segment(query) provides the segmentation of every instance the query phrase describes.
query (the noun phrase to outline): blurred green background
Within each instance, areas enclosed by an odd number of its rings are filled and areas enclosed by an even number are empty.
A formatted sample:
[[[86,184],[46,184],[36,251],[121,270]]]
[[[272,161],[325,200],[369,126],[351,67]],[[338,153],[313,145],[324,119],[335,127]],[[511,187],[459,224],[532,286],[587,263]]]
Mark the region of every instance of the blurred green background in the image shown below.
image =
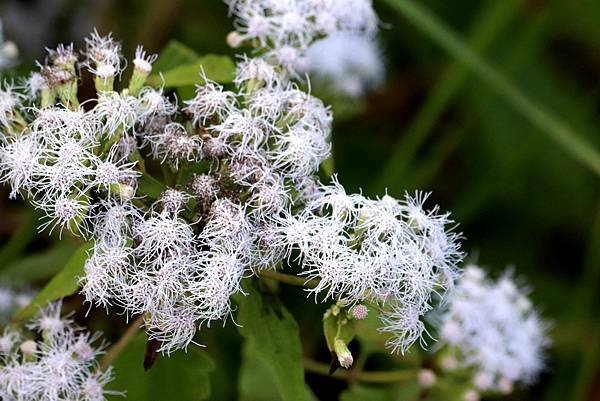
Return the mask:
[[[496,272],[513,265],[517,276],[528,279],[532,297],[546,318],[553,320],[552,345],[545,372],[537,385],[509,396],[506,400],[600,400],[600,299],[597,295],[600,281],[600,174],[573,157],[567,146],[551,139],[547,132],[535,126],[467,64],[461,64],[433,39],[418,20],[394,6],[395,0],[379,0],[374,2],[382,22],[380,37],[387,70],[385,84],[360,101],[348,101],[314,87],[315,93],[333,104],[336,120],[333,139],[336,169],[343,184],[351,191],[361,190],[370,196],[387,192],[395,196],[417,189],[433,191],[432,199],[453,214],[465,236],[464,246],[471,259]],[[571,127],[595,149],[600,149],[600,0],[487,0],[414,0],[435,15],[536,104]],[[17,43],[21,52],[20,71],[27,71],[36,59],[43,59],[43,47],[71,41],[79,44],[94,26],[102,32],[112,31],[129,56],[138,42],[157,52],[171,39],[177,39],[200,53],[232,53],[223,40],[232,27],[225,5],[218,0],[107,0],[95,1],[57,0],[1,1],[0,12],[7,37]],[[13,238],[32,234],[34,216],[20,202],[9,202],[4,194],[0,199],[3,276],[19,281],[30,270],[27,279],[42,283],[72,252],[75,246],[66,242],[50,247],[53,240],[37,238],[26,247]],[[237,379],[240,365],[240,338],[231,324],[227,328],[213,327],[202,339],[217,365],[212,377],[213,399],[269,400],[270,395],[247,394],[231,382]],[[283,294],[303,331],[303,343],[307,352],[323,348],[319,330],[321,306],[294,306],[294,289]],[[343,388],[343,383],[308,374],[308,382],[321,400],[334,399]],[[86,319],[112,336],[121,329],[109,327],[104,312],[95,310]]]

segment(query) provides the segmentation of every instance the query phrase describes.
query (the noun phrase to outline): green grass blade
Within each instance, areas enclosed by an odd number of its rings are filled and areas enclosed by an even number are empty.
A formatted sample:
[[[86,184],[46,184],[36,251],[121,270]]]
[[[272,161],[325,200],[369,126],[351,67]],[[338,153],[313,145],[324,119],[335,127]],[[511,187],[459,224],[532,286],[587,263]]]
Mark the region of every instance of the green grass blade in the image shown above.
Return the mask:
[[[391,187],[398,184],[402,184],[407,176],[406,171],[419,147],[424,143],[433,128],[452,100],[462,87],[469,75],[469,71],[465,65],[455,60],[447,68],[441,75],[441,79],[431,91],[417,115],[401,138],[396,144],[388,161],[379,177],[374,188],[376,190],[386,186]],[[481,52],[488,48],[501,31],[505,28],[515,15],[520,3],[516,0],[497,1],[487,2],[470,35],[469,44],[475,51]]]
[[[600,153],[594,148],[571,127],[560,119],[549,113],[533,101],[501,73],[490,64],[479,56],[436,16],[418,3],[411,0],[384,0],[391,6],[429,36],[457,60],[469,69],[495,92],[506,100],[512,107],[532,124],[560,145],[567,152],[578,161],[600,176]]]
[[[600,203],[597,210],[588,246],[588,249],[584,264],[584,270],[574,303],[573,308],[583,319],[588,318],[593,318],[594,312],[592,309],[594,298],[598,292],[600,279]],[[574,401],[584,401],[587,397],[597,371],[600,367],[600,342],[595,341],[593,347],[582,350],[582,359],[580,368],[574,384],[571,399]],[[588,334],[593,338],[598,338],[600,331],[597,326]]]

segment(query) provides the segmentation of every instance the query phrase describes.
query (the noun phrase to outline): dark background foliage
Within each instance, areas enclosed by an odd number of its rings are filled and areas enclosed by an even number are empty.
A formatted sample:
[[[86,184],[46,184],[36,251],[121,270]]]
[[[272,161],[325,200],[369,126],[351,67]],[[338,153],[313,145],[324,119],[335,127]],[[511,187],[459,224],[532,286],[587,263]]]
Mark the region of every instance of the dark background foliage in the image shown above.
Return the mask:
[[[600,190],[598,175],[573,158],[566,150],[528,122],[511,105],[439,47],[410,20],[395,12],[391,0],[375,1],[382,22],[381,41],[387,68],[385,84],[358,104],[315,91],[334,105],[336,121],[333,139],[336,169],[342,182],[350,190],[361,190],[370,196],[387,192],[395,196],[417,189],[432,191],[432,201],[451,211],[465,237],[464,244],[470,258],[498,274],[511,265],[517,276],[527,278],[534,302],[553,323],[551,334],[554,343],[548,357],[547,369],[536,386],[505,398],[524,400],[600,400],[600,323],[598,290],[600,277]],[[597,150],[600,146],[600,3],[596,0],[486,0],[417,0],[429,8],[532,99],[576,129]],[[124,42],[125,53],[130,55],[138,42],[157,52],[171,39],[177,39],[200,53],[232,53],[223,40],[232,27],[226,8],[219,0],[83,0],[1,1],[0,11],[7,37],[17,43],[21,51],[21,70],[26,71],[36,59],[43,59],[43,48],[62,42],[80,43],[94,26]],[[74,248],[68,242],[52,249],[52,253],[38,253],[55,240],[39,238],[24,249],[8,239],[32,231],[31,215],[21,203],[0,200],[0,234],[4,239],[0,257],[13,280],[28,264],[40,269],[32,279],[42,283],[53,266],[62,266]],[[246,391],[261,387],[260,374],[244,378],[244,385],[236,386],[242,353],[238,331],[230,324],[224,328],[212,327],[200,336],[216,364],[212,377],[213,399],[266,399],[270,396]],[[300,291],[286,287],[282,297],[300,324],[304,351],[326,361],[327,357],[320,330],[322,306],[308,306]],[[308,374],[308,382],[320,400],[336,399],[345,383]],[[122,329],[111,325],[102,311],[93,311],[85,320],[113,336]],[[383,369],[387,360],[372,358],[367,367]],[[394,153],[399,164],[387,168]]]

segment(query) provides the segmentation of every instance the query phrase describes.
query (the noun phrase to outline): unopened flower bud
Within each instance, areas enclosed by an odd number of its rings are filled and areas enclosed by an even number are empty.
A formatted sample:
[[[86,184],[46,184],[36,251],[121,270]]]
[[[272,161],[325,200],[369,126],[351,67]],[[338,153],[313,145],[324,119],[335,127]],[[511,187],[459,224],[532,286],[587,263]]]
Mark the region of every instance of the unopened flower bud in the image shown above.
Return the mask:
[[[452,370],[456,369],[457,365],[457,361],[456,358],[450,355],[447,355],[442,358],[440,362],[441,366],[444,370]]]
[[[493,377],[488,373],[480,373],[475,376],[475,377],[473,381],[476,387],[481,390],[486,390],[490,388],[492,386],[493,382]]]
[[[473,390],[468,390],[468,391],[464,393],[463,398],[464,401],[479,401],[480,399],[479,394],[477,391]]]
[[[226,39],[226,43],[232,48],[237,48],[243,43],[243,39],[238,32],[234,31],[232,31],[227,35]]]
[[[353,319],[360,320],[364,320],[368,315],[368,308],[364,305],[360,304],[352,307],[350,311],[350,315]]]
[[[346,344],[344,341],[337,339],[334,343],[334,350],[338,358],[338,360],[341,366],[347,369],[353,364],[353,357]]]
[[[420,385],[426,388],[429,388],[433,386],[437,378],[435,374],[432,370],[428,369],[423,369],[419,371],[418,376],[418,381]]]
[[[18,57],[19,53],[18,48],[14,42],[10,41],[7,41],[3,43],[3,44],[0,48],[0,52],[2,56],[8,59],[15,59]]]
[[[26,356],[32,356],[37,350],[37,345],[35,341],[31,340],[27,340],[20,345],[20,351]]]
[[[74,350],[76,354],[80,359],[84,361],[88,361],[94,358],[95,354],[95,352],[93,348],[85,341],[81,339],[75,344]]]
[[[507,395],[513,392],[513,383],[510,379],[503,378],[498,382],[498,386],[499,388],[501,393]]]
[[[136,96],[140,92],[152,70],[152,63],[156,60],[157,56],[153,55],[147,56],[142,46],[138,46],[136,50],[135,58],[133,61],[134,69],[130,81],[128,89],[129,89],[129,93],[133,96]]]

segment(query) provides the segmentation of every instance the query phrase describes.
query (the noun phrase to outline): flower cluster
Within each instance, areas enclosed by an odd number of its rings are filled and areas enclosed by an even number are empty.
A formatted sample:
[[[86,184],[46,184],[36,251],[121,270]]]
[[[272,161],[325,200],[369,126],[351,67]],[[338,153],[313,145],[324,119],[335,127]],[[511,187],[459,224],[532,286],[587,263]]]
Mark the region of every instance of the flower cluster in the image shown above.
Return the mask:
[[[7,324],[12,316],[19,310],[27,306],[33,298],[33,293],[28,290],[17,290],[10,286],[0,285],[0,325]]]
[[[60,316],[61,302],[48,306],[32,319],[28,327],[32,332],[19,331],[7,328],[0,336],[0,398],[4,400],[25,401],[45,400],[50,401],[72,400],[91,401],[103,401],[108,394],[120,394],[103,388],[105,384],[112,380],[112,374],[110,369],[103,371],[99,369],[97,358],[103,352],[104,344],[98,344],[99,335],[89,333],[78,327],[69,319]],[[41,336],[42,340],[35,340],[35,335]]]
[[[448,309],[444,314],[440,323],[441,342],[448,347],[442,365],[451,370],[459,367],[473,369],[472,384],[480,391],[494,391],[510,393],[515,382],[531,383],[544,367],[543,352],[549,342],[546,334],[547,324],[541,320],[524,291],[517,286],[509,274],[503,276],[495,282],[486,277],[486,273],[479,267],[472,265],[465,267],[463,276],[449,298]]]
[[[420,318],[432,308],[432,293],[444,293],[453,283],[458,271],[456,265],[462,258],[458,241],[460,235],[452,232],[453,224],[446,214],[440,214],[437,207],[428,211],[422,207],[428,195],[419,193],[414,197],[406,196],[402,202],[387,195],[380,199],[372,200],[358,194],[347,195],[342,186],[335,181],[332,185],[322,188],[318,196],[308,202],[307,207],[296,216],[289,216],[283,224],[282,234],[292,248],[298,249],[306,278],[320,280],[318,285],[312,291],[325,294],[325,298],[344,299],[354,304],[366,301],[380,305],[383,324],[382,331],[392,333],[393,337],[388,343],[393,351],[405,351],[409,346],[422,337],[425,327]]]
[[[3,27],[1,19],[0,22],[0,70],[8,68],[14,65],[15,61],[18,56],[19,52],[17,47],[14,42],[5,40],[3,34]]]
[[[306,50],[304,58],[298,67],[299,71],[308,73],[312,79],[322,86],[329,86],[337,92],[349,97],[356,98],[362,96],[366,90],[377,87],[383,80],[384,70],[381,53],[375,38],[362,34],[341,32],[316,41]]]
[[[167,352],[186,346],[193,341],[197,324],[226,318],[231,313],[230,296],[239,291],[242,278],[261,266],[270,266],[279,260],[269,247],[266,228],[275,216],[289,209],[294,195],[292,190],[316,173],[321,162],[329,156],[330,112],[319,100],[303,92],[262,59],[244,59],[239,62],[236,78],[236,92],[230,91],[204,77],[205,84],[198,86],[196,96],[188,101],[180,112],[155,91],[147,87],[141,91],[142,101],[151,106],[145,114],[131,117],[141,123],[137,137],[140,144],[148,148],[149,155],[179,174],[173,188],[164,188],[159,198],[146,209],[137,206],[135,200],[128,199],[103,203],[96,216],[95,247],[86,267],[83,291],[87,299],[103,306],[116,303],[132,314],[144,314],[146,327],[151,337],[162,342],[161,351]]]
[[[419,194],[400,202],[388,196],[373,201],[358,194],[348,195],[336,179],[324,186],[318,179],[319,166],[330,156],[331,111],[318,99],[302,90],[284,69],[270,64],[267,58],[239,58],[234,84],[226,88],[203,75],[194,97],[178,105],[159,90],[144,85],[154,59],[138,47],[128,88],[114,90],[125,63],[118,42],[94,32],[87,41],[82,62],[71,46],[61,46],[51,51],[39,74],[31,76],[26,94],[6,85],[2,94],[6,100],[0,118],[5,133],[0,151],[0,181],[11,185],[11,196],[23,195],[46,214],[41,228],[65,230],[95,241],[81,281],[85,298],[99,306],[119,305],[129,315],[143,315],[150,338],[157,340],[163,353],[187,347],[194,339],[198,326],[227,318],[232,312],[230,296],[241,291],[241,279],[264,269],[293,268],[297,261],[307,278],[321,280],[313,293],[355,304],[365,301],[378,304],[383,310],[384,330],[394,333],[390,348],[401,351],[420,338],[425,328],[420,318],[432,307],[431,293],[442,293],[453,283],[461,251],[447,214],[422,208],[427,195]],[[83,108],[77,99],[78,66],[84,66],[93,74],[98,96]],[[162,170],[163,183],[152,177],[157,170]],[[342,18],[338,24],[353,25]]]
[[[284,1],[274,0],[225,0],[235,18],[236,31],[228,37],[229,44],[236,47],[246,41],[263,52],[265,58],[295,73],[298,67],[306,63],[304,59],[306,50],[318,39],[341,33],[371,38],[377,30],[378,20],[370,0],[288,0]]]

